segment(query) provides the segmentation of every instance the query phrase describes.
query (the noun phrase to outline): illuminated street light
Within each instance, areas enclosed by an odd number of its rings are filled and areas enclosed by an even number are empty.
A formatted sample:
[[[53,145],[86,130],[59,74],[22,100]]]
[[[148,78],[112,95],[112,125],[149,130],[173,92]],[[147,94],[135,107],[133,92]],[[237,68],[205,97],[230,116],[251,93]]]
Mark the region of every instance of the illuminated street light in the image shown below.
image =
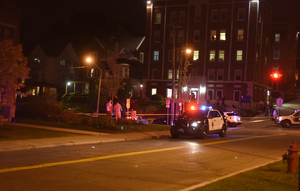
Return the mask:
[[[91,58],[87,58],[87,62],[89,63],[93,63],[100,71],[99,85],[98,92],[97,108],[96,112],[97,118],[98,116],[99,109],[100,99],[101,85],[102,73],[102,69],[97,65],[95,65],[97,64],[93,62]]]

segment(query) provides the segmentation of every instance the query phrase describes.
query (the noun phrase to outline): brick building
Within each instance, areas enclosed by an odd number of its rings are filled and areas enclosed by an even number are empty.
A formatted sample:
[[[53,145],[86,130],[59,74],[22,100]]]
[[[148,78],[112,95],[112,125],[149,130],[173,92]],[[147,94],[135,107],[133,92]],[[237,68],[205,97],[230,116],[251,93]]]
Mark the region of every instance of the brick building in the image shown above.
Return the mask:
[[[154,94],[160,94],[167,97],[177,96],[178,80],[182,73],[182,63],[187,63],[186,60],[191,64],[188,68],[188,75],[191,75],[190,79],[184,89],[189,94],[194,94],[197,103],[202,103],[209,97],[213,101],[224,96],[227,101],[241,103],[246,102],[247,106],[254,107],[261,101],[269,101],[270,91],[271,87],[268,86],[268,64],[270,48],[271,24],[271,7],[263,0],[158,0],[148,1],[146,16],[146,32],[144,86],[144,94],[147,98]],[[183,50],[189,47],[192,51],[190,56],[186,55]],[[172,79],[175,79],[175,89],[173,85]],[[176,91],[172,94],[173,89]]]

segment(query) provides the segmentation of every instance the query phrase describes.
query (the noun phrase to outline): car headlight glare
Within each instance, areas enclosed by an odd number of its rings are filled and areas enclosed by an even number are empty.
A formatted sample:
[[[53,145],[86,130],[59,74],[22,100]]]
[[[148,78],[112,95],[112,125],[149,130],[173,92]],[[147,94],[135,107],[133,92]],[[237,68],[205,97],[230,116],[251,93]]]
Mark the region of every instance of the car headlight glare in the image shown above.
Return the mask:
[[[199,126],[197,125],[201,123],[201,121],[195,121],[197,122],[193,122],[192,121],[191,126],[195,127]]]

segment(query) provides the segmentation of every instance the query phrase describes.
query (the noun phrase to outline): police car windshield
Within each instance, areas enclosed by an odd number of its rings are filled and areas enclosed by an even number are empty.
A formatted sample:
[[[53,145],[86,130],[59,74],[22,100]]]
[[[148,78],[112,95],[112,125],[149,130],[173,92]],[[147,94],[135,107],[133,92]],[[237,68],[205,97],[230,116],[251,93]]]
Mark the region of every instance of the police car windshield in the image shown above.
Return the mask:
[[[207,111],[199,110],[190,110],[192,111],[188,111],[179,116],[180,119],[187,119],[191,118],[192,119],[196,119],[200,120],[205,118],[207,115]]]

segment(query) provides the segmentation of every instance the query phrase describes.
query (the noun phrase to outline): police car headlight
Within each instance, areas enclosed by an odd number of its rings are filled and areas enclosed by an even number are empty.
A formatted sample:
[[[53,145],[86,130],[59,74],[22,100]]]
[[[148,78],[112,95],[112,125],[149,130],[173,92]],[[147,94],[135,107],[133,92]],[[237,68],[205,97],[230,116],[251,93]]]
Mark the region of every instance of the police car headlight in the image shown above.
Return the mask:
[[[278,117],[278,121],[281,121],[282,119],[282,117]]]
[[[197,122],[193,122],[192,121],[191,126],[195,127],[199,126],[197,125],[201,123],[201,121],[195,121]]]

